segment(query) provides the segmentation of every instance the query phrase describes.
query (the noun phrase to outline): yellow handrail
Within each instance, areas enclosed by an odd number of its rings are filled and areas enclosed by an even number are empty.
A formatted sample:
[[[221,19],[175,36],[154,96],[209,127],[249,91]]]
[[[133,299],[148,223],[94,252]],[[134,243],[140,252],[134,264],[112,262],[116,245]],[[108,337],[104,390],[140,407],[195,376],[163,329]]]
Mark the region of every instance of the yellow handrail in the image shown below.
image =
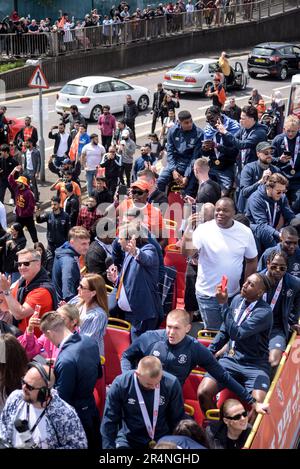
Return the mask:
[[[111,293],[112,292],[114,288],[111,286],[107,284],[105,285],[107,293]]]
[[[175,244],[170,244],[166,246],[165,250],[169,252],[179,252],[181,251],[180,247]]]
[[[186,403],[184,403],[184,409],[186,413],[187,414],[191,416],[193,416],[195,412],[195,409],[190,405]]]
[[[208,409],[205,414],[207,419],[211,420],[215,420],[219,421],[220,419],[220,409]]]
[[[183,188],[182,186],[175,184],[173,184],[170,188],[170,192],[180,192]]]
[[[218,334],[218,331],[214,330],[210,330],[204,329],[198,331],[198,336],[196,337],[201,338],[211,340]]]
[[[177,225],[177,222],[175,220],[167,219],[164,218],[163,220],[165,224],[166,227],[168,228],[172,228],[176,229]]]
[[[108,317],[108,327],[111,327],[117,329],[126,330],[130,331],[131,327],[131,324],[128,322],[124,320],[117,318],[110,317],[109,319]],[[115,323],[117,324],[114,324]]]
[[[284,354],[283,354],[279,364],[274,378],[269,389],[263,402],[265,403],[269,403],[271,397],[283,370],[284,364],[286,363],[290,350],[298,333],[294,332],[291,337]],[[243,448],[249,450],[252,443],[261,422],[265,414],[259,414],[256,418],[251,431],[247,439]]]

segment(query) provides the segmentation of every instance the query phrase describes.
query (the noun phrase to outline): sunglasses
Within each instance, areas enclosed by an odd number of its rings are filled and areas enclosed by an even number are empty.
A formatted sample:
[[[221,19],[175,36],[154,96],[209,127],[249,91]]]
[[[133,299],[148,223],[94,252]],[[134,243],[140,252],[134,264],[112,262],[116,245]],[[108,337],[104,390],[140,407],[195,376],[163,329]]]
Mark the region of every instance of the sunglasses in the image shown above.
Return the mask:
[[[29,391],[39,390],[42,388],[38,388],[33,386],[29,384],[22,378],[21,381],[22,385],[26,387]]]
[[[271,150],[269,151],[265,151],[263,152],[265,156],[266,155],[272,155],[272,151]]]
[[[21,267],[23,265],[27,267],[30,266],[31,263],[33,262],[37,262],[37,260],[33,260],[29,261],[17,262],[17,267]]]
[[[135,189],[132,189],[131,193],[136,195],[140,195],[140,196],[144,194],[144,191]]]
[[[226,416],[225,418],[229,419],[230,420],[237,421],[241,419],[242,417],[246,418],[248,415],[248,413],[245,409],[245,411],[239,414],[237,414],[233,416]]]
[[[89,288],[88,287],[84,287],[80,282],[79,287],[80,289],[85,290],[89,290]]]
[[[270,269],[273,270],[279,270],[283,272],[287,270],[287,267],[286,266],[282,266],[270,265]]]

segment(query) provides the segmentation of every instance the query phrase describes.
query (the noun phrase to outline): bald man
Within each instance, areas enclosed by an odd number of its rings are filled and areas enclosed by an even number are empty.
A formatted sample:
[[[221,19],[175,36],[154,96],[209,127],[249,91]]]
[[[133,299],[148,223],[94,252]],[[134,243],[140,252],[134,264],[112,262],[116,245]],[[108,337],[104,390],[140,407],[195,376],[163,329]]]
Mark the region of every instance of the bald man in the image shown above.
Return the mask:
[[[30,368],[22,380],[22,390],[17,390],[11,393],[7,399],[0,420],[0,438],[7,442],[14,448],[20,448],[24,447],[24,442],[15,426],[16,420],[26,420],[31,431],[31,439],[26,445],[27,448],[33,447],[40,449],[87,449],[87,441],[85,433],[79,418],[73,408],[58,396],[57,391],[53,389],[55,381],[53,371],[49,367],[36,362],[30,362]]]
[[[148,449],[154,446],[156,441],[163,436],[172,433],[179,421],[184,418],[184,405],[181,387],[176,377],[162,370],[161,360],[153,356],[146,356],[140,360],[136,371],[132,370],[117,377],[113,382],[107,396],[101,428],[103,449],[127,448],[136,449]]]

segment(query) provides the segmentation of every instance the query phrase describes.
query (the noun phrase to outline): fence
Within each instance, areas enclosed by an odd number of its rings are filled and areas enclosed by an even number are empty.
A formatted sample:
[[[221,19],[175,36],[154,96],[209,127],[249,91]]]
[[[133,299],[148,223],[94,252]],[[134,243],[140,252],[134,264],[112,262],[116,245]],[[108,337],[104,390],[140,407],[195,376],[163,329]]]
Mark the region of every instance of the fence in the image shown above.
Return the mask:
[[[263,0],[248,3],[216,8],[203,8],[190,13],[171,14],[145,19],[136,18],[132,20],[111,24],[104,24],[94,27],[79,27],[70,30],[45,33],[8,34],[0,35],[0,56],[9,58],[22,57],[38,57],[63,55],[73,51],[84,51],[104,47],[108,47],[140,41],[148,41],[155,38],[162,38],[183,33],[221,27],[246,22],[257,21],[294,9],[300,8],[300,0],[283,0],[279,1],[269,0]]]

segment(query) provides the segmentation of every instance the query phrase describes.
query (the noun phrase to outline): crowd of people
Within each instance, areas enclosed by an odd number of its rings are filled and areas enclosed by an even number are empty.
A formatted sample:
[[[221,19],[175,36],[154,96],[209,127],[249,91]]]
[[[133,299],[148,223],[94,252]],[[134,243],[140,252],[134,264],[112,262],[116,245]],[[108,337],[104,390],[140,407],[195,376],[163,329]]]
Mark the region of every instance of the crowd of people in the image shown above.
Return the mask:
[[[40,211],[38,174],[41,167],[37,131],[28,117],[16,145],[2,144],[0,162],[0,245],[1,265],[0,286],[0,432],[1,444],[15,447],[112,449],[117,448],[241,448],[245,442],[256,414],[269,412],[264,399],[292,332],[299,333],[300,293],[299,207],[300,198],[300,122],[295,116],[287,116],[273,141],[268,140],[267,127],[259,122],[258,105],[261,99],[257,90],[252,91],[249,105],[239,108],[232,97],[228,104],[220,101],[223,78],[219,72],[208,95],[212,101],[205,114],[207,123],[203,129],[197,126],[188,110],[180,110],[180,98],[167,93],[160,82],[153,96],[151,134],[139,149],[136,144],[135,123],[138,110],[130,95],[125,98],[123,117],[117,120],[105,105],[98,121],[98,133],[88,134],[86,122],[75,105],[48,134],[55,144],[47,167],[59,177],[50,189],[54,193],[49,211]],[[130,322],[131,345],[124,351],[120,365],[123,373],[116,377],[107,391],[103,415],[98,412],[93,392],[103,373],[103,357],[107,358],[104,368],[111,365],[105,349],[105,334],[110,316]],[[207,371],[196,394],[203,414],[216,406],[215,397],[221,389],[228,388],[236,396],[223,402],[217,425],[203,420],[203,428],[185,414],[183,387],[191,372],[197,365]],[[177,296],[174,309],[175,279],[181,272],[166,262],[168,243],[177,245],[178,255],[187,266],[182,297]],[[15,222],[8,229],[3,202],[8,188],[15,208]],[[217,332],[208,349],[195,338],[200,327]],[[46,224],[47,247],[38,238],[36,224]],[[29,429],[31,439],[24,441],[22,425]],[[272,102],[278,111],[281,97],[276,94]],[[24,227],[30,232],[33,248],[24,235]],[[87,197],[83,194],[82,175],[87,182]],[[162,127],[159,135],[154,131],[159,123]]]
[[[28,15],[24,17],[20,16],[18,12],[14,11],[0,22],[0,52],[9,56],[43,55],[51,49],[51,53],[64,52],[79,48],[87,49],[101,45],[110,45],[131,40],[143,39],[145,35],[144,19],[149,22],[147,33],[151,33],[151,37],[162,34],[164,27],[158,18],[166,18],[168,33],[175,33],[184,28],[197,27],[203,21],[209,27],[234,22],[237,14],[246,21],[251,20],[255,6],[255,1],[249,0],[201,0],[193,2],[193,0],[179,0],[175,2],[161,3],[155,6],[150,4],[143,8],[133,9],[126,1],[122,1],[117,5],[112,5],[110,12],[100,12],[94,8],[82,18],[76,18],[66,12],[61,12],[60,16],[56,19],[48,17],[37,20]],[[124,31],[124,22],[130,24]],[[8,38],[7,34],[16,36]]]

